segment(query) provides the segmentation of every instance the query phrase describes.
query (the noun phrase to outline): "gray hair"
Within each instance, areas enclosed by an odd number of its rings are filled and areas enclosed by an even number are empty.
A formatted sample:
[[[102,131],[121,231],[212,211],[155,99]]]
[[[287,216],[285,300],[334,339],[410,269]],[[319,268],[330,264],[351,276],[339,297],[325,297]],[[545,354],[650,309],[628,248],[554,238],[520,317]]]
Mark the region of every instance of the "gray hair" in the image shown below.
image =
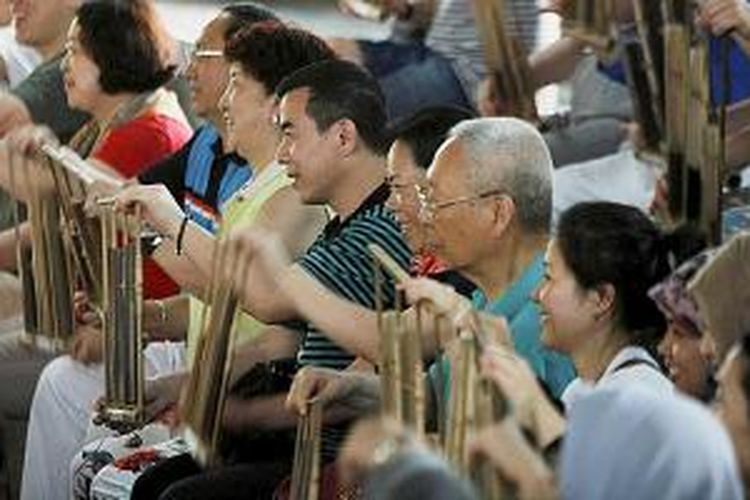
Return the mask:
[[[549,232],[552,212],[552,177],[553,165],[549,151],[540,133],[531,125],[519,119],[506,118],[481,118],[461,122],[450,131],[449,137],[460,141],[468,160],[469,178],[470,186],[477,195],[495,190],[500,190],[509,194],[515,202],[519,222],[522,228],[531,232]]]

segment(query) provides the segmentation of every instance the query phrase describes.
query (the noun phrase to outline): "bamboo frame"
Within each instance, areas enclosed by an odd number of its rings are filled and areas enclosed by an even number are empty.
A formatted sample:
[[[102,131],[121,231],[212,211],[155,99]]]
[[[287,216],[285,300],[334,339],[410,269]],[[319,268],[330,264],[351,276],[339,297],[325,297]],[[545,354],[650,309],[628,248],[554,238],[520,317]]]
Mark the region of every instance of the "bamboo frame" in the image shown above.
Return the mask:
[[[294,460],[289,497],[292,500],[318,500],[320,493],[321,463],[322,406],[318,400],[313,399],[306,403],[306,412],[299,419],[295,444]]]
[[[229,287],[222,284],[222,270],[227,263],[228,249],[225,240],[220,240],[213,260],[212,277],[208,293],[208,305],[203,309],[202,330],[196,350],[195,359],[190,375],[186,397],[181,405],[182,419],[185,424],[184,432],[193,454],[200,463],[207,466],[215,466],[221,463],[219,448],[221,436],[221,419],[223,414],[233,357],[235,337],[235,319],[237,312],[237,299]]]
[[[105,390],[104,404],[97,420],[123,433],[139,428],[145,423],[144,400],[145,387],[144,382],[142,318],[143,289],[142,262],[140,239],[142,224],[141,215],[138,209],[135,214],[128,214],[117,211],[113,205],[101,205],[102,263],[102,311],[104,344]]]
[[[573,14],[572,18],[565,19],[563,26],[564,34],[580,41],[591,47],[605,58],[611,56],[616,46],[616,39],[613,26],[614,10],[612,0],[575,0],[575,6],[569,9],[568,14]]]
[[[485,55],[485,62],[498,94],[499,99],[508,106],[507,114],[535,123],[539,121],[535,100],[535,89],[531,74],[526,52],[518,39],[507,32],[506,25],[507,13],[505,9],[505,0],[474,0],[475,12],[475,18],[483,44]]]

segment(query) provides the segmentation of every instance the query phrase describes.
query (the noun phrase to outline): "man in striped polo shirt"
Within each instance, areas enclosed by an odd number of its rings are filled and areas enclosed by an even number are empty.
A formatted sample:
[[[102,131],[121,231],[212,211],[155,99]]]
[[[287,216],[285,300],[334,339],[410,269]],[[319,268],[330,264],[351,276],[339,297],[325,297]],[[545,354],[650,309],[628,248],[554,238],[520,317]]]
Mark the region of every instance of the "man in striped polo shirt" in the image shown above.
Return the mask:
[[[294,187],[306,204],[327,204],[335,215],[315,242],[294,265],[314,278],[318,283],[342,297],[371,309],[375,308],[375,276],[368,244],[375,243],[381,246],[405,268],[409,266],[411,254],[394,214],[386,205],[389,189],[386,183],[385,153],[388,147],[383,97],[375,80],[355,64],[338,60],[311,65],[283,80],[276,92],[280,100],[279,122],[282,138],[277,154],[278,161],[286,166]],[[279,323],[298,319],[293,302],[278,289],[275,279],[264,279],[262,259],[251,260],[252,269],[245,284],[237,272],[233,276],[244,305],[255,317],[267,323]],[[305,322],[297,355],[301,366],[310,364],[340,369],[346,368],[354,359],[353,355],[340,347],[310,323]],[[254,246],[271,240],[256,232],[244,230],[234,238],[250,256]],[[395,294],[394,283],[387,276],[383,287],[385,308],[393,304]],[[276,258],[280,252],[269,252]]]

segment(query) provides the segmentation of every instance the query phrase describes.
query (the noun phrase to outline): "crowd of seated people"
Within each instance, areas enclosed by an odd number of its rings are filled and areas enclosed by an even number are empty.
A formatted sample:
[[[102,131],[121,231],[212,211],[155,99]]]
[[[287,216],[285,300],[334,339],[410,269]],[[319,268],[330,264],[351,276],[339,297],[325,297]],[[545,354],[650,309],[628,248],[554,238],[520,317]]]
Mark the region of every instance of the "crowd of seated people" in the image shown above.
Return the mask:
[[[236,2],[217,7],[190,50],[188,62],[152,0],[9,0],[16,46],[40,58],[0,94],[0,186],[7,197],[0,212],[14,215],[0,233],[0,297],[8,296],[0,321],[0,498],[44,499],[91,498],[180,499],[297,498],[300,483],[310,483],[319,498],[495,498],[501,488],[520,499],[585,498],[741,499],[750,495],[750,247],[750,236],[699,205],[712,220],[664,217],[665,205],[674,205],[674,174],[642,151],[642,121],[622,44],[635,36],[639,1],[614,0],[608,34],[617,38],[606,55],[588,38],[569,30],[545,48],[538,44],[541,11],[569,12],[575,1],[505,0],[505,33],[524,47],[534,90],[563,81],[572,89],[568,116],[531,122],[512,116],[490,68],[479,13],[483,0],[389,0],[380,6],[410,37],[376,41],[325,38],[281,18],[270,3]],[[144,395],[138,423],[124,435],[102,423],[110,374],[99,307],[83,279],[72,279],[76,323],[65,346],[28,343],[29,301],[17,256],[38,243],[21,207],[59,196],[60,179],[51,173],[42,150],[68,145],[97,175],[85,188],[85,217],[96,222],[103,202],[122,214],[138,213],[152,236],[141,245]],[[750,4],[743,0],[705,0],[688,23],[708,40],[709,103],[726,120],[718,192],[750,200],[737,177],[749,162]],[[206,401],[218,424],[208,459],[195,420],[195,401]],[[229,296],[228,341],[213,353],[217,289]],[[410,356],[405,339],[392,343],[391,318],[399,336],[414,335],[419,347],[415,383],[401,363]],[[489,421],[471,410],[487,393],[495,405]],[[75,231],[63,212],[59,230],[73,251]],[[304,433],[313,408],[320,409],[320,428]],[[210,395],[194,392],[213,384]]]

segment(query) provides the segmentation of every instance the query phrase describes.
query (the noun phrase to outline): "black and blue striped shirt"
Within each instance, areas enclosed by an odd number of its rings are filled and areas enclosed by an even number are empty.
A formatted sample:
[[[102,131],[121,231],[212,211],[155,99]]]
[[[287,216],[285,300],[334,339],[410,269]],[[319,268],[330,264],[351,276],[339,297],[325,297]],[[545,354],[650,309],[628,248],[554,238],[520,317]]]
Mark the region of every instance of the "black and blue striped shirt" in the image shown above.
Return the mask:
[[[338,217],[332,220],[298,263],[302,268],[330,290],[343,298],[370,309],[375,309],[375,274],[372,257],[368,249],[369,244],[374,243],[380,246],[387,252],[405,269],[409,268],[412,255],[393,212],[384,205],[390,193],[388,186],[383,184],[366,199],[351,216],[342,221]],[[298,359],[301,366],[309,365],[322,366],[337,369],[345,369],[355,357],[337,345],[311,323],[306,323],[304,336]],[[395,285],[392,279],[384,273],[383,293],[384,307],[393,308],[395,296]]]

